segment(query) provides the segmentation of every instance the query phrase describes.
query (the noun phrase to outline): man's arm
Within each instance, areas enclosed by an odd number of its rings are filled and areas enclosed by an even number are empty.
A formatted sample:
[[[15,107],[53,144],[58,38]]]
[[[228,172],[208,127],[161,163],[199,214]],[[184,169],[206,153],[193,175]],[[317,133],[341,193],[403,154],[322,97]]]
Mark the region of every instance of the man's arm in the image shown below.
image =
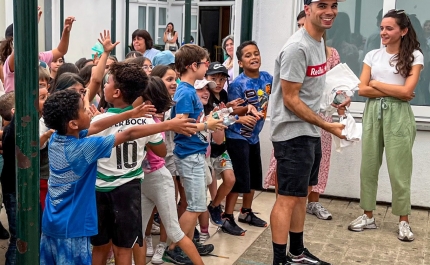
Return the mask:
[[[342,135],[342,131],[345,125],[338,123],[329,123],[325,121],[317,114],[311,109],[299,98],[299,93],[303,84],[288,81],[281,79],[281,85],[284,105],[297,116],[301,119],[307,122],[317,126],[335,135],[340,138],[346,138]]]

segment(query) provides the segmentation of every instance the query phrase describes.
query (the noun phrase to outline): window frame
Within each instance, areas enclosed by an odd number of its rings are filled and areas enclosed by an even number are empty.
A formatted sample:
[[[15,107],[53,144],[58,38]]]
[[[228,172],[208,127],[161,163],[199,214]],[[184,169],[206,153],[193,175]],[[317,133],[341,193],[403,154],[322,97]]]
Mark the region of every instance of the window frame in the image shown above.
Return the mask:
[[[430,106],[425,106],[411,105],[417,124],[417,130],[430,130]],[[349,109],[352,115],[357,119],[361,119],[363,115],[365,104],[364,102],[352,102]],[[390,9],[395,9],[397,5],[397,0],[383,0],[383,14],[387,13]],[[294,28],[296,24],[295,19],[299,13],[303,8],[303,0],[298,0],[301,4],[299,9],[295,9],[295,13],[293,23]],[[382,48],[382,42],[381,45]]]

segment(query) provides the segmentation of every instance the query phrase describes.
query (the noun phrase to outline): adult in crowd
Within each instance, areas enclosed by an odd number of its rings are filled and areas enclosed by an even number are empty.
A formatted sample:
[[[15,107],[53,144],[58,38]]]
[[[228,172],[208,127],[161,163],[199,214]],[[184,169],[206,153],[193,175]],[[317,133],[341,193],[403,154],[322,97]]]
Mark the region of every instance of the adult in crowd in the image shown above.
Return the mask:
[[[271,138],[274,148],[274,154],[277,161],[278,196],[271,213],[272,242],[274,254],[273,265],[286,264],[314,264],[325,265],[330,264],[321,260],[309,252],[304,246],[303,236],[307,197],[313,186],[318,185],[318,174],[321,157],[321,147],[320,128],[339,137],[344,126],[339,123],[332,123],[325,121],[318,115],[322,93],[320,88],[324,86],[327,58],[323,35],[333,24],[338,13],[338,3],[345,0],[304,0],[304,7],[306,17],[304,27],[291,36],[280,52],[275,63],[274,80],[271,98],[269,102],[271,111]],[[286,251],[288,238],[290,242],[288,255]]]
[[[228,84],[230,84],[234,79],[234,73],[233,69],[234,59],[234,36],[232,35],[227,35],[222,41],[222,48],[226,55],[228,56],[226,60],[224,61],[223,65],[227,68],[229,77],[228,78],[228,82],[225,83],[224,88],[226,91],[228,88]]]
[[[430,46],[430,20],[426,20],[423,25],[423,29],[424,31],[427,44],[428,45]]]
[[[179,47],[178,37],[178,33],[174,30],[174,24],[171,22],[169,22],[164,33],[163,40],[165,43],[165,49],[166,51],[170,51],[173,53],[175,53]]]
[[[415,237],[410,227],[408,217],[411,213],[411,182],[413,162],[412,149],[416,134],[416,128],[415,117],[409,101],[415,97],[415,89],[419,81],[424,64],[424,59],[416,33],[410,19],[403,10],[392,10],[384,15],[381,24],[381,36],[383,47],[372,51],[366,54],[360,79],[359,94],[367,98],[363,118],[362,157],[360,175],[360,206],[365,212],[349,224],[348,230],[359,232],[365,229],[373,229],[377,228],[373,214],[376,207],[376,201],[379,171],[382,163],[382,156],[385,148],[386,157],[392,192],[392,214],[399,216],[398,239],[402,241],[413,241]]]
[[[132,34],[132,43],[130,48],[134,51],[137,51],[141,53],[145,57],[152,61],[155,55],[160,52],[160,51],[154,48],[153,47],[153,40],[151,36],[148,31],[140,29],[136,29]]]

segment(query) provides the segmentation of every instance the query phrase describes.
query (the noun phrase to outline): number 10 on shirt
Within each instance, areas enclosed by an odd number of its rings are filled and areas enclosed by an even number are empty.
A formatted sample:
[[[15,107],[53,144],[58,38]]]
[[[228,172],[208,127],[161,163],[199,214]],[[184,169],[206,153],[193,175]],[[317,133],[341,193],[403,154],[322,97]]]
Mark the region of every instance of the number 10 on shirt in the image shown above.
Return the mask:
[[[117,146],[116,147],[117,167],[117,169],[122,169],[123,167],[128,168],[133,168],[137,166],[137,142],[135,141],[129,141]],[[131,155],[131,162],[129,159]]]

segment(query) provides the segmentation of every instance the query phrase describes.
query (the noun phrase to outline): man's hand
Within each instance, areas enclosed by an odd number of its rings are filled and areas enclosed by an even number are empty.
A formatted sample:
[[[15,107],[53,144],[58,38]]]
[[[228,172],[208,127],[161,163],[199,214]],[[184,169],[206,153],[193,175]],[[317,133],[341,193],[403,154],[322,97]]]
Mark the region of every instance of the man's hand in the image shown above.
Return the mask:
[[[111,39],[110,32],[109,30],[104,30],[103,35],[101,32],[100,35],[100,39],[97,40],[103,45],[104,51],[109,53],[121,42],[118,42],[112,43]]]
[[[148,105],[144,103],[131,110],[130,113],[131,111],[131,118],[138,118],[143,117],[152,118],[152,115],[155,115],[156,110],[153,105]]]
[[[346,139],[346,136],[342,135],[342,131],[344,128],[346,126],[340,123],[327,123],[327,126],[324,128],[323,129],[332,134],[336,136],[341,139]]]
[[[239,116],[239,120],[237,121],[236,122],[247,126],[251,128],[252,128],[256,125],[257,121],[257,120],[254,116],[250,115],[246,115],[248,116]]]
[[[66,32],[70,32],[72,28],[73,22],[76,21],[75,17],[67,17],[65,20],[64,27],[64,31]]]
[[[197,126],[195,123],[195,119],[187,118],[188,119],[182,118],[178,118],[176,117],[172,119],[164,122],[164,123],[168,124],[169,130],[173,131],[179,134],[184,134],[182,135],[190,136],[194,135],[196,130]]]

